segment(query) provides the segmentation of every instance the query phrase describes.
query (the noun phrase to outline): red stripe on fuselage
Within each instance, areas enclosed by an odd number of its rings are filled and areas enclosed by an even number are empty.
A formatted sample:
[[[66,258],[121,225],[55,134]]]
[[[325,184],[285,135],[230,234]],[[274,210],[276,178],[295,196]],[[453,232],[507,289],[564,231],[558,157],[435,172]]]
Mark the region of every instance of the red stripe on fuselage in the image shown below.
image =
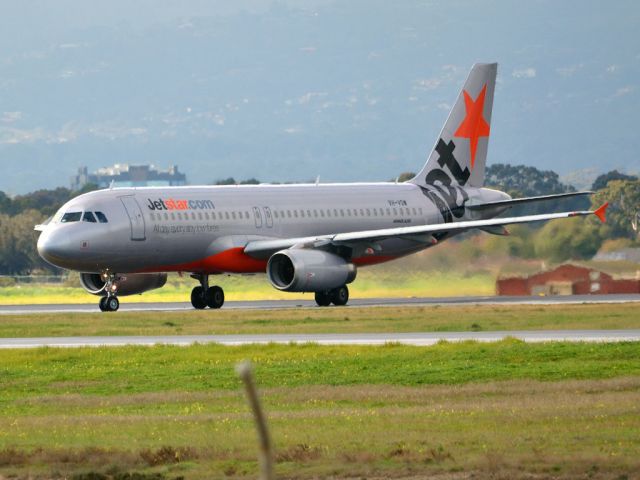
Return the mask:
[[[177,272],[181,271],[186,272],[209,273],[265,273],[268,260],[256,259],[245,254],[243,247],[236,247],[221,252],[203,259],[185,263],[146,268],[140,272]],[[387,262],[396,259],[396,256],[366,256],[366,257],[353,258],[352,262],[358,266],[367,266]]]
[[[352,259],[352,263],[358,266],[365,266],[378,264],[387,262],[393,260],[397,258],[396,256],[367,256],[365,257],[361,257]]]
[[[186,263],[161,266],[144,269],[145,272],[167,272],[178,271],[204,273],[264,273],[266,270],[267,260],[256,259],[245,254],[243,247],[232,248],[202,259]]]

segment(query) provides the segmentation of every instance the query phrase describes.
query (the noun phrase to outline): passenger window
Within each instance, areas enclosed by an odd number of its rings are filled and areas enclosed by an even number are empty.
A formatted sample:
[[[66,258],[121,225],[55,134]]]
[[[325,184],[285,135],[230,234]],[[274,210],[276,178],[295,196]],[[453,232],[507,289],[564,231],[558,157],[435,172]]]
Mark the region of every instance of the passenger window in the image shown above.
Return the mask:
[[[171,216],[171,220],[174,221],[175,219],[175,215],[172,211]]]
[[[224,213],[225,217],[226,220],[230,220],[230,216],[228,211],[227,211]]]
[[[298,218],[298,212],[297,210],[293,210],[294,217],[297,218]]]
[[[333,212],[334,217],[338,217],[338,214],[337,209],[334,209]]]
[[[415,207],[412,207],[412,211],[414,216],[417,216],[417,212]]]
[[[76,222],[80,220],[81,218],[82,212],[69,212],[64,214],[61,220],[61,223],[67,223]]]
[[[83,216],[83,221],[85,222],[96,223],[96,220],[93,213],[91,212],[85,212]]]
[[[324,210],[320,209],[320,215],[323,219],[325,217]]]
[[[300,213],[302,218],[305,218],[305,214],[304,210],[301,210]]]
[[[231,215],[232,215],[232,219],[235,220],[236,220],[236,212],[232,212]]]
[[[397,209],[395,208],[393,208],[393,212],[394,216],[397,216],[398,214]]]
[[[419,207],[419,214],[422,215],[423,213],[422,207]]]
[[[291,218],[291,211],[289,210],[287,210],[287,217],[290,218]]]
[[[362,209],[360,209],[360,216],[364,216],[364,210]]]
[[[386,208],[386,213],[389,217],[391,215],[391,211],[390,208]]]
[[[310,219],[311,215],[311,211],[309,210],[307,210],[307,217],[309,217]]]
[[[371,216],[371,212],[370,209],[367,208],[366,210],[366,214],[368,217]]]
[[[168,220],[168,212],[167,214],[165,211],[164,216],[165,221]],[[97,215],[99,212],[96,212]]]
[[[314,213],[314,217],[318,217],[318,212],[315,208],[313,211]]]
[[[277,220],[278,216],[278,211],[276,210],[274,210],[274,218],[276,218]]]
[[[191,215],[192,220],[195,220],[196,218],[196,213],[194,212],[192,212]],[[201,214],[200,217],[201,219]]]
[[[344,217],[345,213],[344,214],[344,209],[340,209],[340,216],[343,217]]]

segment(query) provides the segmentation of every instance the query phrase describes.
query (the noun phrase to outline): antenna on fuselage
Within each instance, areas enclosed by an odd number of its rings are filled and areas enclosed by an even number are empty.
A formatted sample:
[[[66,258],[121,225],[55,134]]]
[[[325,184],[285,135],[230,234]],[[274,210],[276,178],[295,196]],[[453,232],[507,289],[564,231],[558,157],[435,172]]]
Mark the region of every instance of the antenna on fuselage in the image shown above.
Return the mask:
[[[316,178],[315,183],[316,186],[318,186],[320,182],[320,176],[319,174]]]
[[[115,181],[116,180],[112,179],[109,186],[109,190],[112,190],[114,186]]]

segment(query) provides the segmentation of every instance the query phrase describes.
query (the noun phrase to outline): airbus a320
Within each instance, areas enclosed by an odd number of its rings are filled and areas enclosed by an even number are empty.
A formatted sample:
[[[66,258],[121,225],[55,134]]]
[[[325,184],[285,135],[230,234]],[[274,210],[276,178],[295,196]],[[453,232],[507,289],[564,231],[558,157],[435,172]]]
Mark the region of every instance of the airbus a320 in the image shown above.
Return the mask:
[[[199,284],[192,289],[190,301],[195,309],[221,308],[225,300],[222,287],[209,284],[213,275],[265,273],[273,288],[289,292],[313,292],[318,306],[346,305],[350,296],[347,285],[356,279],[358,268],[385,262],[432,247],[462,232],[477,229],[494,234],[506,234],[506,225],[596,214],[603,222],[606,204],[596,210],[496,218],[515,205],[577,195],[587,195],[590,191],[516,199],[503,192],[483,187],[497,68],[497,64],[475,64],[472,69],[421,172],[407,182],[323,184],[112,188],[83,194],[66,203],[46,224],[35,226],[41,232],[37,245],[40,256],[54,266],[80,272],[81,285],[89,292],[100,297],[99,306],[102,311],[117,311],[120,296],[137,294],[164,286],[168,272],[188,272]]]

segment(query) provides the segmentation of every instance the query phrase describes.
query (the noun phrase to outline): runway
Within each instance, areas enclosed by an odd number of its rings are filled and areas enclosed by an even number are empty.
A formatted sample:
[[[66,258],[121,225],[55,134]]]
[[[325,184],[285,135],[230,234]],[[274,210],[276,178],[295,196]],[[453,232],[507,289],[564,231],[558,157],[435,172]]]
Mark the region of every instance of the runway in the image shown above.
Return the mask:
[[[160,344],[167,345],[186,346],[196,344],[217,344],[231,346],[274,343],[281,344],[294,344],[314,343],[322,345],[383,345],[389,343],[397,343],[418,346],[431,346],[443,340],[454,342],[468,341],[489,342],[499,341],[509,337],[518,339],[528,343],[551,342],[607,342],[640,341],[640,329],[628,330],[573,330],[527,331],[460,332],[398,333],[316,334],[271,334],[249,335],[196,335],[174,336],[107,336],[83,337],[0,338],[0,349],[50,347],[94,347],[107,346],[111,347],[131,345],[148,346]]]
[[[348,306],[339,308],[360,307],[433,306],[458,305],[550,305],[563,304],[640,302],[640,294],[618,294],[614,295],[587,295],[536,297],[528,296],[516,297],[484,296],[462,297],[427,297],[351,299]],[[66,313],[92,313],[103,314],[98,310],[97,299],[88,298],[89,302],[85,304],[27,305],[0,305],[0,315],[5,314]],[[286,300],[230,301],[225,302],[223,309],[254,309],[258,310],[300,308],[318,308],[312,298],[305,300]],[[128,301],[125,296],[121,301],[120,312],[153,311],[193,311],[192,305],[188,302],[148,303]]]

